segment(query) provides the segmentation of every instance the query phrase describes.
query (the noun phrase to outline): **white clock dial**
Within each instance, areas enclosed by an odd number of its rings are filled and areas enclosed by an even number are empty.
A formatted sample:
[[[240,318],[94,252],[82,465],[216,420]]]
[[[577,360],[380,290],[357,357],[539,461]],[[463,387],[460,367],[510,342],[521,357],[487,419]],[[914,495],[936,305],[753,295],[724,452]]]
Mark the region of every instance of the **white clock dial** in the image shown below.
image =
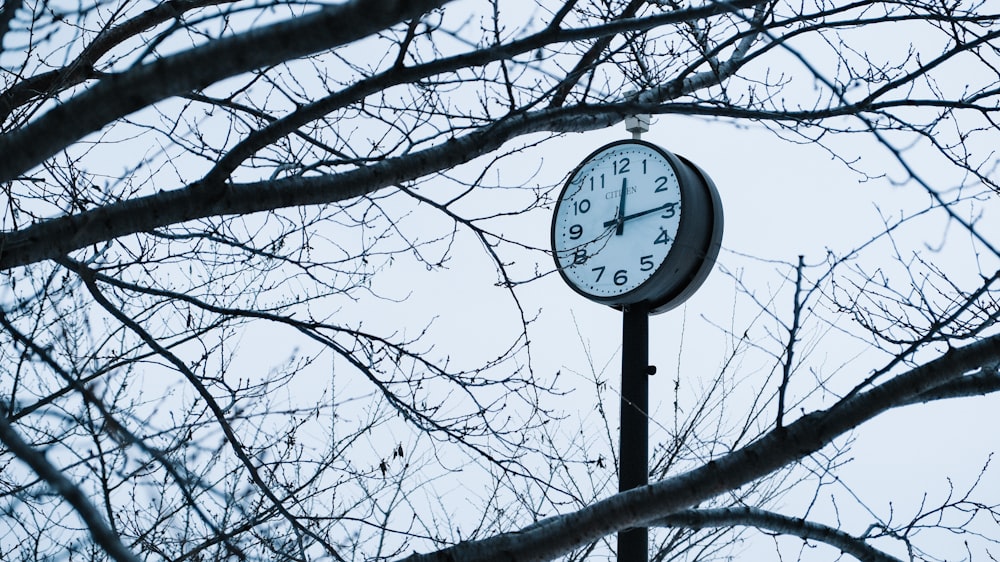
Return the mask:
[[[611,144],[586,160],[571,176],[556,207],[552,230],[552,239],[557,265],[567,282],[584,294],[599,298],[617,298],[637,290],[660,269],[676,240],[682,213],[681,193],[677,170],[663,152],[649,145],[635,142]]]

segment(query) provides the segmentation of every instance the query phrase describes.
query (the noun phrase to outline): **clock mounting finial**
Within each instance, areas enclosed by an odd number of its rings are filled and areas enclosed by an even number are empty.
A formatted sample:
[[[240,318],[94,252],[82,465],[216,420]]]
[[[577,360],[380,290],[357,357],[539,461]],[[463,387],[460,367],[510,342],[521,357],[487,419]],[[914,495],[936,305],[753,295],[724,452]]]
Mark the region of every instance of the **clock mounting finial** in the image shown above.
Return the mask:
[[[641,140],[642,133],[648,132],[650,123],[650,114],[636,114],[625,117],[625,127],[627,131],[632,133],[633,140]],[[639,101],[639,90],[631,90],[625,93],[626,99],[632,101]]]

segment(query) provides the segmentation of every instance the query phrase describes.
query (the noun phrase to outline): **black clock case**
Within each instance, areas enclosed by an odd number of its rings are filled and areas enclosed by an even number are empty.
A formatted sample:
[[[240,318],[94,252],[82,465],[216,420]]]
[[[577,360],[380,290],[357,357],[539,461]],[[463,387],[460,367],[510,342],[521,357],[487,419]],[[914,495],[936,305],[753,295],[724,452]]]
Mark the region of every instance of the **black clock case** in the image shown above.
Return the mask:
[[[571,173],[563,190],[568,189],[569,183],[583,165],[596,155],[617,145],[640,144],[660,153],[671,163],[677,176],[681,194],[681,216],[675,241],[661,265],[647,281],[633,290],[613,297],[600,297],[582,292],[572,283],[568,283],[574,290],[591,300],[620,309],[628,306],[641,305],[651,314],[658,314],[675,308],[688,299],[703,283],[713,267],[721,247],[723,231],[723,215],[721,199],[714,183],[704,171],[686,158],[672,153],[654,144],[640,140],[621,140],[603,146],[589,156]]]
[[[639,302],[644,302],[651,314],[658,314],[678,307],[697,291],[711,272],[721,248],[724,222],[721,198],[713,181],[702,169],[684,157],[664,151],[675,165],[681,189],[681,216],[676,240],[660,267],[641,289],[648,288],[650,293],[641,295]]]

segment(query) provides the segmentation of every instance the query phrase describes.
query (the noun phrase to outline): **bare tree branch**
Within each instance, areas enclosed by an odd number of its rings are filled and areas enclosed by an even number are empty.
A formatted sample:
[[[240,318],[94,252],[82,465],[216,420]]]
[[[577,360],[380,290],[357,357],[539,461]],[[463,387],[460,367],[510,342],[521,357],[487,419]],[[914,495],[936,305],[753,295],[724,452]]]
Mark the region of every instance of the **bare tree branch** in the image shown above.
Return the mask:
[[[445,4],[447,0],[426,0],[392,1],[355,0],[323,8],[313,14],[274,24],[235,36],[213,41],[184,53],[163,58],[118,75],[108,76],[69,101],[54,108],[24,128],[4,135],[0,140],[0,151],[6,155],[0,166],[0,183],[15,178],[70,144],[110,122],[169,97],[204,88],[222,79],[348,43],[400,22],[417,17],[429,10]]]
[[[0,439],[7,448],[26,464],[54,490],[72,506],[86,525],[97,544],[115,560],[119,562],[136,562],[140,559],[122,544],[117,534],[110,528],[97,509],[87,498],[81,489],[62,474],[59,469],[50,463],[44,454],[34,449],[22,438],[8,421],[8,413],[6,407],[0,405]]]
[[[457,561],[607,557],[614,549],[610,533],[651,525],[655,561],[723,559],[743,540],[761,540],[747,525],[833,545],[863,560],[888,560],[871,546],[889,536],[928,562],[978,557],[996,546],[995,505],[977,498],[995,476],[985,469],[965,495],[936,502],[937,481],[923,482],[928,503],[899,525],[897,501],[886,509],[840,478],[857,432],[886,410],[949,399],[995,396],[1000,386],[1000,318],[995,137],[1000,128],[1000,13],[985,1],[840,2],[591,0],[322,2],[187,0],[0,2],[0,272],[5,277],[0,319],[0,390],[9,428],[27,449],[0,448],[0,535],[8,558],[109,557],[102,533],[110,531],[140,559],[367,557],[377,562],[403,558]],[[718,265],[730,278],[684,315],[670,387],[649,420],[657,437],[650,485],[617,495],[611,371],[617,343],[579,323],[582,354],[564,349],[566,305],[545,290],[555,271],[543,223],[578,149],[607,140],[606,128],[638,113],[669,117],[670,131],[651,132],[729,179],[719,190],[744,202]],[[781,182],[759,169],[761,136],[832,160],[835,210],[810,204],[817,182],[794,161]],[[881,532],[857,536],[778,513],[787,493],[810,501],[806,514],[829,508]],[[92,501],[107,529],[65,525],[81,509],[51,487],[69,484]],[[744,143],[725,155],[700,136],[702,121]],[[856,228],[811,232],[836,212]],[[935,555],[929,530],[953,539]],[[672,339],[656,349],[660,361],[674,361]],[[771,236],[786,220],[804,231]],[[34,450],[49,466],[24,464]]]
[[[1000,352],[1000,334],[948,352],[939,358],[895,377],[867,391],[842,401],[828,409],[807,414],[779,429],[772,430],[753,443],[709,462],[700,468],[626,492],[595,503],[576,512],[551,518],[516,532],[460,544],[428,555],[415,555],[402,559],[408,562],[425,562],[441,560],[468,562],[514,559],[534,561],[550,560],[597,539],[634,526],[648,526],[662,518],[692,507],[728,490],[732,490],[818,451],[840,436],[882,413],[908,403],[913,397],[994,361]]]
[[[838,529],[800,518],[791,517],[751,507],[738,507],[718,509],[698,509],[679,512],[662,519],[655,524],[671,527],[685,527],[697,529],[737,526],[748,526],[760,529],[825,543],[844,552],[863,562],[899,562],[899,559],[886,554],[866,543],[864,538],[855,537]]]

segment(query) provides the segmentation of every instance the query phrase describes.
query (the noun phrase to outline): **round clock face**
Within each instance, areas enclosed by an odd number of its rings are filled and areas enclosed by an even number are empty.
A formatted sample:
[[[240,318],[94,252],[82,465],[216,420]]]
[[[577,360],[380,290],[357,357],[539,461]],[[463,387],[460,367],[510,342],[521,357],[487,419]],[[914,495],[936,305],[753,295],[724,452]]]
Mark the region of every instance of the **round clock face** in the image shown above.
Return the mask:
[[[688,215],[691,210],[700,216],[713,209],[706,178],[692,165],[670,153],[644,141],[620,141],[603,147],[586,159],[570,176],[557,203],[552,225],[552,244],[558,269],[566,282],[578,292],[594,300],[614,305],[662,301],[695,280],[698,285],[704,277],[701,271],[705,256],[714,262],[710,244],[718,245],[721,237],[721,219],[716,233],[711,220],[692,220]],[[671,252],[678,246],[684,247],[681,251]]]
[[[577,288],[597,297],[614,297],[629,293],[647,281],[665,259],[676,238],[682,210],[677,172],[666,156],[650,146],[634,143],[624,143],[608,147],[586,160],[570,179],[556,209],[553,227],[553,240],[557,263],[568,281]]]

